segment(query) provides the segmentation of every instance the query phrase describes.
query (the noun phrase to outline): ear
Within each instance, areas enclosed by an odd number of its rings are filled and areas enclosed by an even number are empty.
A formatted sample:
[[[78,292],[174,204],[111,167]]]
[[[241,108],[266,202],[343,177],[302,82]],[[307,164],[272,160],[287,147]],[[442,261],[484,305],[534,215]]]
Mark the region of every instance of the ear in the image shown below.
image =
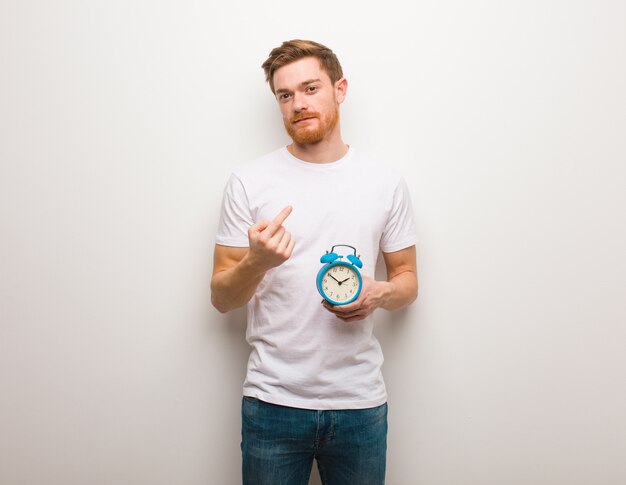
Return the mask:
[[[347,93],[348,83],[345,77],[338,80],[335,84],[335,97],[338,104],[341,104],[345,99]]]

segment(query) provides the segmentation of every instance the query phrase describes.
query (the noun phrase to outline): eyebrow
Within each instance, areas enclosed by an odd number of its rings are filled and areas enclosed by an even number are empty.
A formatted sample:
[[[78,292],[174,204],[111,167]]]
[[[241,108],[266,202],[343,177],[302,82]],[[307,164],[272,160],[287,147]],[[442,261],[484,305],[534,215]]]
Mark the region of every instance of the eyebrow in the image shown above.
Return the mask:
[[[299,85],[303,87],[315,82],[321,82],[321,79],[311,79],[304,81]],[[276,94],[285,93],[287,93],[291,91],[287,89],[279,89],[275,91]]]

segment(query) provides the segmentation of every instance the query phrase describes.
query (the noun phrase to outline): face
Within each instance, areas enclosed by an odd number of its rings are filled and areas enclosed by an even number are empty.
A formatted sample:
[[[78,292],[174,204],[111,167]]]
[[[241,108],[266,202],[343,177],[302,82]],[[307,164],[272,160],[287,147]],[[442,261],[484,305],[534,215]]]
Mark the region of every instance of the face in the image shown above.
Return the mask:
[[[291,63],[282,67],[275,72],[273,80],[276,96],[283,118],[284,125],[288,134],[298,144],[315,144],[329,137],[338,129],[339,113],[339,105],[345,98],[347,83],[344,77],[333,85],[329,77],[316,58],[312,57],[307,57]]]

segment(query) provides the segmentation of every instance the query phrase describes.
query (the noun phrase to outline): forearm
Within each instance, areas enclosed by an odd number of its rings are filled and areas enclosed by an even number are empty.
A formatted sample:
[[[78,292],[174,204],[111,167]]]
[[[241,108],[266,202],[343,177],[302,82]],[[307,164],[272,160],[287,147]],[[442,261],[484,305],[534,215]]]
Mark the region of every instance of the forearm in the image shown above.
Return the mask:
[[[244,305],[251,299],[260,283],[265,275],[265,271],[257,269],[251,262],[247,255],[238,264],[229,269],[214,274],[211,281],[211,301],[214,307],[222,313],[238,308]]]
[[[383,282],[385,295],[381,307],[387,310],[396,310],[404,307],[410,304],[417,298],[418,288],[417,275],[412,271],[405,271],[394,276],[386,282]]]

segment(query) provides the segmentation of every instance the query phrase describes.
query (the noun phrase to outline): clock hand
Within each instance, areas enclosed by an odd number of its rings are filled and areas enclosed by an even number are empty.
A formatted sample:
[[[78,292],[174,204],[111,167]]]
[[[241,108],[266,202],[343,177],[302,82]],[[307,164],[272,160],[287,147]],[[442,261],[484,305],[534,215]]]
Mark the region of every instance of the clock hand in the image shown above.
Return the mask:
[[[337,283],[341,284],[340,285],[346,281],[347,281],[351,278],[349,277]]]
[[[340,284],[342,283],[340,282],[329,273],[328,275],[332,278],[337,282]]]

